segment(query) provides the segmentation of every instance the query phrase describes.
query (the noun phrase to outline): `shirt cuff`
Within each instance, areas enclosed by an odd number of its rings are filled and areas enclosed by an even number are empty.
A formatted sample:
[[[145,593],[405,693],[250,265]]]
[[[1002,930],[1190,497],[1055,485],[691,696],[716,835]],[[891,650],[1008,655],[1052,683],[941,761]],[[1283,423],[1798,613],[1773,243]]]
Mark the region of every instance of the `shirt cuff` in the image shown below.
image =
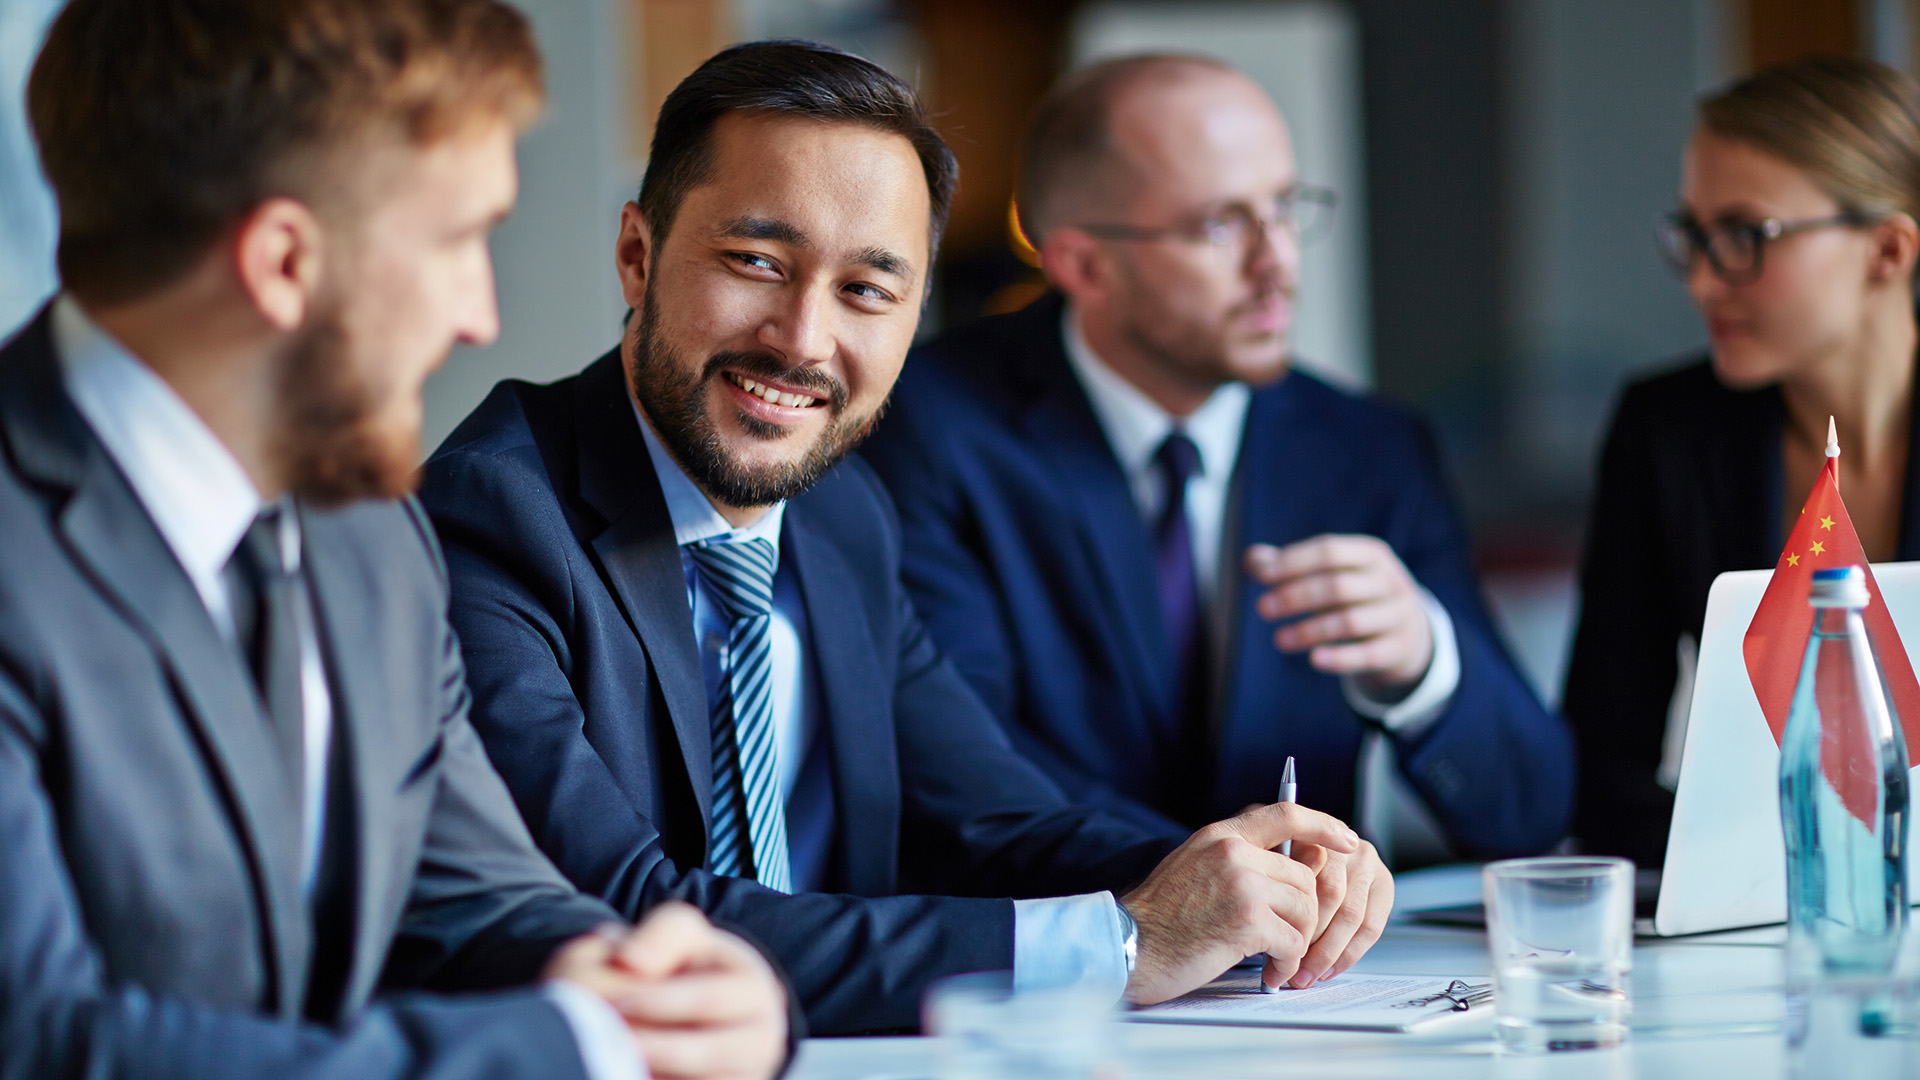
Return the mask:
[[[1119,909],[1113,893],[1102,892],[1077,896],[1015,900],[1013,987],[1016,993],[1078,985],[1109,992],[1116,1002],[1124,993],[1128,977]]]
[[[1417,735],[1432,723],[1448,707],[1459,685],[1461,670],[1457,639],[1452,621],[1444,606],[1425,587],[1419,587],[1420,597],[1427,612],[1433,641],[1433,657],[1425,674],[1412,691],[1397,701],[1383,701],[1370,696],[1357,677],[1346,676],[1341,679],[1343,694],[1349,706],[1359,715],[1377,722],[1390,733],[1404,737]]]
[[[590,1080],[648,1080],[649,1075],[640,1046],[620,1014],[605,1000],[574,983],[554,978],[543,985],[544,996],[560,1011],[567,1022]]]

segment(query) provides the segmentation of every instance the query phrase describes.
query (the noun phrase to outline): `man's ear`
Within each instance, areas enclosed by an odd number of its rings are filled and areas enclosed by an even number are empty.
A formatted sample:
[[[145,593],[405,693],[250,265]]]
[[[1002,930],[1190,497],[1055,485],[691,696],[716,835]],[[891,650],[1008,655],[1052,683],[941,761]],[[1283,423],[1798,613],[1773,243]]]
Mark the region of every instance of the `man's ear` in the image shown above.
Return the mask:
[[[324,232],[318,218],[308,206],[291,198],[278,197],[263,202],[241,221],[232,240],[234,266],[239,281],[260,316],[279,332],[290,333],[301,326],[323,276],[323,263],[326,256]]]
[[[1096,304],[1108,299],[1113,291],[1113,267],[1108,254],[1099,240],[1083,230],[1069,226],[1061,226],[1048,231],[1039,248],[1043,272],[1051,284],[1070,299],[1081,305]]]
[[[1874,281],[1910,281],[1915,269],[1916,259],[1920,257],[1920,227],[1912,216],[1899,211],[1875,224],[1872,235],[1876,245],[1870,265],[1870,275]]]
[[[646,290],[650,258],[653,253],[653,241],[650,228],[636,202],[629,201],[622,207],[620,231],[616,243],[616,266],[625,301],[630,308],[637,311],[642,308]]]

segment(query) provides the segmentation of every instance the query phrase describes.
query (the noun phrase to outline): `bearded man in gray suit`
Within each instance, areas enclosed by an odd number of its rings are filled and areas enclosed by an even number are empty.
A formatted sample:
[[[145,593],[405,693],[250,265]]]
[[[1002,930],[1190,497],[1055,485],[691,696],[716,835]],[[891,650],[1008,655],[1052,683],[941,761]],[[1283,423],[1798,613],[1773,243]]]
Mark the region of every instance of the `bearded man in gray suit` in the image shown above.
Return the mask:
[[[456,341],[485,344],[497,331],[486,235],[515,199],[514,139],[541,104],[540,63],[524,18],[492,0],[73,0],[53,26],[28,88],[34,130],[60,207],[62,293],[0,353],[0,917],[0,1077],[513,1077],[766,1076],[781,1064],[792,1028],[783,986],[755,949],[679,905],[628,931],[603,904],[580,895],[539,855],[468,723],[464,672],[448,622],[445,571],[423,516],[410,500],[424,380]]]

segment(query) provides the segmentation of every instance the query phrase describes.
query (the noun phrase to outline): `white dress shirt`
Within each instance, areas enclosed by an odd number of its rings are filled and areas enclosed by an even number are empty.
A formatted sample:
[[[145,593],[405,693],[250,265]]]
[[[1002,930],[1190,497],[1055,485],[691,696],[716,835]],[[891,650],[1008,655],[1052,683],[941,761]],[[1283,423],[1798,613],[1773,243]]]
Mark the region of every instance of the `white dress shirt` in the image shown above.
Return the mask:
[[[1223,564],[1231,488],[1251,400],[1251,390],[1243,383],[1224,383],[1189,417],[1176,418],[1100,359],[1086,342],[1069,303],[1062,317],[1061,331],[1067,357],[1130,484],[1138,508],[1147,521],[1156,520],[1167,499],[1164,477],[1153,462],[1160,445],[1176,427],[1185,432],[1199,450],[1201,470],[1187,482],[1186,506],[1201,603],[1209,625],[1221,626],[1224,587],[1238,576]],[[1416,584],[1428,617],[1433,639],[1433,657],[1420,682],[1403,699],[1384,701],[1368,696],[1358,678],[1342,677],[1342,691],[1351,709],[1403,737],[1420,732],[1443,712],[1457,690],[1460,674],[1458,650],[1450,615],[1431,593]]]
[[[1108,989],[1117,1000],[1127,980],[1118,909],[1113,894],[1103,891],[1081,896],[1015,900],[1013,985],[1022,990],[1083,983]],[[634,410],[675,528],[696,628],[724,626],[698,582],[686,545],[703,540],[760,538],[772,543],[778,561],[785,502],[775,504],[754,524],[735,530],[672,458],[637,406]],[[803,685],[804,657],[795,621],[804,622],[805,612],[782,610],[799,599],[776,585],[769,632],[771,698],[777,760],[783,802],[792,795],[795,777],[822,724]],[[725,633],[711,632],[699,635],[703,659],[725,649]]]
[[[223,571],[264,504],[238,460],[172,387],[94,323],[70,296],[62,294],[53,305],[52,336],[67,393],[130,487],[200,596],[219,634],[241,655]],[[305,737],[301,863],[304,888],[312,895],[326,813],[327,767],[333,724],[332,704],[313,613],[305,589],[294,589]],[[593,1080],[646,1080],[638,1044],[617,1012],[600,997],[570,983],[555,981],[545,987],[546,996],[566,1017]],[[283,561],[291,574],[301,570],[301,536],[292,502],[286,499],[279,525]]]

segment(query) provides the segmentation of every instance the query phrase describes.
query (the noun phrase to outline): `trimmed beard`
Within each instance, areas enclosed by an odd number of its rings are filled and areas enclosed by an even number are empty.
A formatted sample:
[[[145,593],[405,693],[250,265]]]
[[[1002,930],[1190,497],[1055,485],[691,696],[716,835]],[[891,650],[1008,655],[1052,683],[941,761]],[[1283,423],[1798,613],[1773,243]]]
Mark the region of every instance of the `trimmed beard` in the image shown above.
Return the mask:
[[[417,412],[413,424],[397,426],[381,424],[382,395],[377,387],[352,377],[351,348],[338,311],[323,311],[290,347],[283,369],[277,406],[281,425],[274,445],[295,496],[320,507],[333,507],[364,498],[396,499],[413,491],[420,452],[420,425]]]
[[[770,352],[724,352],[713,354],[696,374],[659,335],[658,308],[650,291],[645,296],[627,370],[630,390],[662,442],[681,468],[708,496],[730,507],[767,507],[804,493],[844,458],[872,431],[884,409],[884,403],[864,417],[846,417],[849,393],[842,382],[812,367],[789,367]],[[723,368],[795,387],[825,401],[830,423],[800,459],[752,470],[734,457],[708,411],[707,385],[723,377]],[[751,438],[772,442],[792,436],[788,429],[742,414],[736,418]]]

